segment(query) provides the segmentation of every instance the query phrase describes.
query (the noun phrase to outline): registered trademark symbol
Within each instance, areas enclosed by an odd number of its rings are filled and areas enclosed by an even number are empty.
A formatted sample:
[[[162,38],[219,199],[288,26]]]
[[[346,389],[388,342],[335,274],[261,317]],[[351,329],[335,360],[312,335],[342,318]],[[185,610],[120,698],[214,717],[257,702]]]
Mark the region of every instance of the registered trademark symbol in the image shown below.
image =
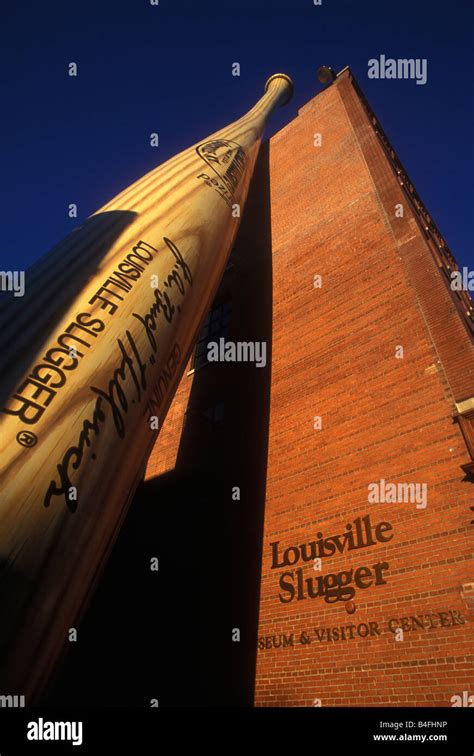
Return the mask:
[[[34,446],[37,442],[37,436],[33,433],[29,431],[22,431],[17,434],[16,438],[18,443],[23,446],[29,448]]]

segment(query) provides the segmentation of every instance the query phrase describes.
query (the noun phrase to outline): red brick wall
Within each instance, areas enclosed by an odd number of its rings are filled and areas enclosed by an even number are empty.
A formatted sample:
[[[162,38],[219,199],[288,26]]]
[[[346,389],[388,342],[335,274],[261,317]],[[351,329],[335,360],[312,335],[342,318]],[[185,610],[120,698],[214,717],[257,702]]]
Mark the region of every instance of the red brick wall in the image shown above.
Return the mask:
[[[454,401],[474,394],[474,357],[470,340],[420,229],[346,72],[329,88],[304,107],[297,118],[270,141],[270,156],[274,287],[272,379],[267,489],[259,629],[260,647],[257,662],[256,706],[312,706],[317,698],[323,706],[451,706],[451,696],[474,690],[469,627],[473,617],[461,595],[462,585],[470,581],[471,483],[465,481],[460,465],[470,460],[458,426],[453,424]],[[280,542],[280,549],[314,540],[319,531],[326,537],[342,533],[346,524],[369,513],[373,524],[388,520],[393,528],[391,542],[322,559],[322,572],[316,572],[311,562],[302,565],[305,579],[387,561],[386,584],[356,590],[354,614],[348,614],[344,600],[329,604],[321,597],[282,604],[278,599],[280,574],[302,566],[271,569],[271,542]],[[427,483],[428,507],[418,510],[414,504],[369,504],[367,485],[378,481]],[[466,623],[452,626],[452,615],[435,616],[437,627],[407,631],[399,642],[387,628],[388,620],[448,611],[457,610]],[[378,622],[380,636],[319,642],[314,629]],[[294,646],[267,648],[282,633],[293,637]],[[404,218],[395,218],[395,203],[404,204]],[[313,429],[313,416],[322,416],[322,430]],[[313,275],[322,275],[322,288],[313,288]],[[322,147],[313,146],[314,133],[322,134]],[[403,346],[404,359],[395,359],[398,345]],[[312,643],[299,643],[303,630]]]
[[[255,706],[312,706],[317,698],[323,706],[450,706],[453,695],[474,692],[470,630],[474,615],[468,607],[470,572],[472,486],[459,466],[470,460],[459,426],[453,422],[454,403],[474,395],[474,357],[471,340],[429,247],[429,243],[347,72],[301,110],[299,116],[270,140],[270,171],[273,315],[268,456],[256,675]],[[324,558],[319,573],[310,562],[271,570],[271,543],[280,542],[280,550],[315,540],[318,532],[327,537],[343,533],[346,524],[368,514],[373,525],[387,520],[393,528],[391,541]],[[386,562],[385,583],[358,590],[352,601],[356,610],[350,615],[343,600],[328,604],[323,597],[280,603],[280,574],[302,567],[306,579]],[[174,469],[193,377],[185,375],[147,468],[148,479]],[[421,510],[411,503],[369,504],[367,486],[382,479],[392,483],[426,483],[429,503]],[[314,630],[371,623],[377,623],[381,636],[320,642]],[[406,630],[399,642],[387,628],[388,620],[431,615],[434,628]],[[258,234],[259,211],[251,206],[245,210],[249,226]],[[293,646],[267,648],[283,634],[293,638]],[[404,218],[394,216],[397,202],[404,206]],[[313,429],[315,415],[322,417],[322,430]],[[322,275],[322,288],[314,288],[314,275]],[[322,146],[314,146],[314,134],[322,134]],[[403,359],[395,358],[398,346],[404,347]],[[303,631],[312,642],[299,643]]]
[[[146,467],[145,480],[154,478],[174,469],[176,461],[180,439],[185,419],[185,413],[192,384],[192,380],[188,374],[192,366],[190,360],[169,410],[164,424],[157,441],[151,453]]]

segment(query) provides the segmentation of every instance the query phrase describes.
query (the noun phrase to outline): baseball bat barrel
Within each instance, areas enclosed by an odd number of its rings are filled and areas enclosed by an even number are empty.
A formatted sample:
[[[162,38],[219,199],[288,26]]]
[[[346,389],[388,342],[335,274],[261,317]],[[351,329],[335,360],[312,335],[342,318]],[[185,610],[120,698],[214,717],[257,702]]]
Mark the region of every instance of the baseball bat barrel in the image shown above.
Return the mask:
[[[200,327],[214,297],[235,238],[266,121],[275,108],[290,99],[293,84],[287,75],[277,74],[268,79],[264,95],[246,115],[148,173],[111,200],[27,272],[25,297],[10,297],[0,305],[0,342],[5,369],[0,384],[0,613],[0,693],[25,695],[27,704],[38,700],[98,578],[143,473],[148,455],[165,418]]]

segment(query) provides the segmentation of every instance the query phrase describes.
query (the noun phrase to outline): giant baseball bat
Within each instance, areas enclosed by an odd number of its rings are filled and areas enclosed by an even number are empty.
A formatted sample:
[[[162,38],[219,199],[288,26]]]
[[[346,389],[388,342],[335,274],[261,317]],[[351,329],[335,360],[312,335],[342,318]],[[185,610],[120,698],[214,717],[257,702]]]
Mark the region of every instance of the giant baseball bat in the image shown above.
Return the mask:
[[[198,331],[218,287],[239,223],[266,121],[273,110],[291,98],[292,82],[285,74],[277,74],[269,78],[263,96],[245,116],[153,170],[109,202],[55,248],[26,274],[26,296],[10,299],[0,316],[1,352],[6,367],[0,386],[0,460],[0,694],[25,695],[28,704],[39,697],[103,566],[140,479],[148,456],[175,392]]]

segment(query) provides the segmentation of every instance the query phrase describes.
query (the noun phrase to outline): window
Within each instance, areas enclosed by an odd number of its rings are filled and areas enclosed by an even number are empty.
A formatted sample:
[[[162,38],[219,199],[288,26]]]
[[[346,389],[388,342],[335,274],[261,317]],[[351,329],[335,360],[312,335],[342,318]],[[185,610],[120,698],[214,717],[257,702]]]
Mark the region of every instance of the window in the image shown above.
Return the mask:
[[[198,406],[188,407],[185,413],[185,422],[191,421],[194,428],[202,427],[201,423],[205,418],[205,424],[212,429],[218,429],[224,423],[224,402],[219,399],[212,405],[208,406],[204,409],[200,409]]]
[[[192,369],[197,369],[207,364],[207,349],[209,342],[216,341],[220,338],[225,338],[228,333],[231,309],[230,302],[226,301],[215,306],[207,315],[202,328],[198,336],[192,364]]]

